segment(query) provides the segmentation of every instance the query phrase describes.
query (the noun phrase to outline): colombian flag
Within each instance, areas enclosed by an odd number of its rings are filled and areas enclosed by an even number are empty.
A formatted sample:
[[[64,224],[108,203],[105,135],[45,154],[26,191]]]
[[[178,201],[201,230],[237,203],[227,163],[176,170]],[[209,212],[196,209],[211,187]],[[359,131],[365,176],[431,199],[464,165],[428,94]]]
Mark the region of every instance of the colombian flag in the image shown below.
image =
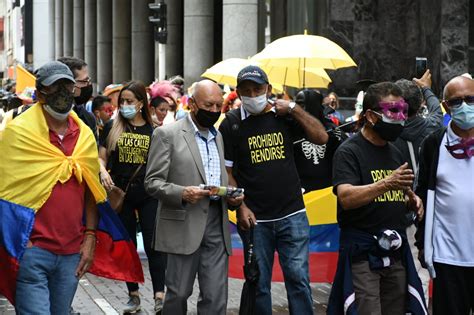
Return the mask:
[[[54,186],[58,181],[64,183],[74,176],[81,183],[84,179],[98,204],[100,219],[98,227],[96,250],[94,264],[89,271],[97,275],[119,280],[138,282],[144,282],[143,271],[135,247],[115,213],[106,202],[106,194],[98,179],[99,165],[95,139],[89,128],[72,111],[71,115],[79,126],[80,132],[73,154],[66,157],[62,151],[50,143],[49,132],[40,104],[35,104],[27,111],[9,123],[4,131],[0,133],[0,150],[2,157],[0,169],[0,292],[14,304],[17,272],[33,228],[36,214],[49,197]]]
[[[337,265],[339,245],[339,228],[337,222],[337,201],[336,197],[332,192],[332,187],[328,187],[320,190],[314,191],[304,194],[304,200],[310,227],[310,251],[309,264],[310,280],[313,282],[321,282],[332,283]],[[236,222],[236,212],[229,212],[229,217],[231,224],[233,254],[230,258],[229,269],[229,276],[235,278],[243,278],[242,266],[244,261],[243,258],[243,245],[237,231]],[[277,254],[275,253],[272,281],[284,281]]]

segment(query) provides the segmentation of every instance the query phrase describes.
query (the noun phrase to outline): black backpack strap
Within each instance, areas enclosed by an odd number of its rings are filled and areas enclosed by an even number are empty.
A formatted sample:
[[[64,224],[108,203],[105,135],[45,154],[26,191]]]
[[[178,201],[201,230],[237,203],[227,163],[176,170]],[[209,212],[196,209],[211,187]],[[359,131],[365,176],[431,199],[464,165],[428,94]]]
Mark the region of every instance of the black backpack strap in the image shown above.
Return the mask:
[[[233,148],[234,157],[237,157],[238,151],[238,147],[240,132],[240,127],[242,122],[241,117],[241,113],[240,108],[238,108],[230,111],[226,113],[226,118],[229,122],[229,123],[231,130],[231,140]],[[237,161],[232,161],[234,162],[233,167],[233,173],[236,174],[237,165]]]

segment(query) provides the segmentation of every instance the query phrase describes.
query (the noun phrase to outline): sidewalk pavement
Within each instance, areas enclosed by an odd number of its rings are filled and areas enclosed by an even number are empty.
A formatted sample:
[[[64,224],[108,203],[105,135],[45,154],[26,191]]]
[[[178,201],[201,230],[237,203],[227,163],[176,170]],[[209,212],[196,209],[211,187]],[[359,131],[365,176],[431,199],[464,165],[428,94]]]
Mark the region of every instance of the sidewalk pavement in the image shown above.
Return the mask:
[[[125,283],[97,277],[87,273],[81,280],[73,302],[73,307],[76,312],[93,315],[100,314],[113,315],[122,314],[121,310],[123,306],[127,301],[127,291]],[[139,314],[153,314],[154,303],[151,282],[148,267],[148,262],[142,259],[142,263],[145,275],[145,285],[140,287],[142,310]],[[330,284],[312,283],[313,307],[315,314],[321,314],[325,313],[330,290]],[[289,314],[288,306],[284,284],[276,282],[272,284],[272,296],[273,314]],[[244,280],[229,278],[229,296],[228,301],[227,314],[238,314],[240,302],[240,296]],[[198,285],[196,280],[192,296],[188,301],[188,314],[197,314],[196,308],[199,291]],[[15,314],[13,308],[4,298],[0,296],[0,314],[10,315]]]

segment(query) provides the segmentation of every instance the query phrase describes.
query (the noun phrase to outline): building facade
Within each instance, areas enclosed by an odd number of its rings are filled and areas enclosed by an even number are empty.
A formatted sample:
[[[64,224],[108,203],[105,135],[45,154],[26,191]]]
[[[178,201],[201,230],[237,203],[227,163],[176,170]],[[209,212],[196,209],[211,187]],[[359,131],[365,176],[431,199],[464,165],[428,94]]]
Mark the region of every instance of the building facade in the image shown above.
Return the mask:
[[[264,48],[267,43],[283,36],[304,33],[326,36],[342,46],[358,64],[357,68],[342,69],[329,72],[334,82],[330,88],[346,96],[355,96],[357,92],[356,80],[371,79],[379,81],[413,77],[415,56],[427,57],[429,67],[432,71],[435,90],[440,91],[443,84],[454,75],[474,71],[474,2],[469,0],[400,0],[394,1],[370,0],[123,0],[6,0],[5,31],[5,66],[18,62],[31,64],[35,69],[50,60],[71,55],[84,59],[89,65],[92,80],[100,91],[107,85],[137,78],[148,84],[159,75],[169,77],[178,74],[183,75],[187,86],[198,79],[207,68],[224,59],[234,57],[248,58]],[[152,2],[165,2],[167,6],[167,41],[164,46],[155,42],[153,25],[148,19],[153,13],[147,5]]]

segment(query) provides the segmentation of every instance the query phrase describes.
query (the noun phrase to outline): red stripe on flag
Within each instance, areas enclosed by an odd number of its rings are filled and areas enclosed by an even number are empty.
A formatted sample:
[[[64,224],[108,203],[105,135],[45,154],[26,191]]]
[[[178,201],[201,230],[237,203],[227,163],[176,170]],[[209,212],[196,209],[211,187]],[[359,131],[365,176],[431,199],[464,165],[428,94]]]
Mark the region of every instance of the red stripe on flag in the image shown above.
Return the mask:
[[[0,246],[0,274],[2,275],[2,279],[0,279],[0,293],[3,295],[14,305],[16,286],[16,281],[17,275],[19,268],[19,264],[17,260],[9,255],[3,246]]]
[[[118,241],[114,241],[110,235],[102,231],[97,231],[97,242],[93,264],[90,269],[89,272],[95,275],[111,279],[132,282],[136,282],[143,283],[144,281],[142,266],[135,247],[131,240],[127,241],[123,240]]]
[[[317,253],[310,253],[309,262],[309,270],[311,282],[317,282],[332,283],[337,267],[338,252],[319,252]],[[244,279],[243,270],[244,259],[243,257],[243,249],[233,249],[233,254],[229,260],[229,277]],[[272,281],[280,282],[284,282],[283,274],[279,263],[278,254],[275,253],[273,270]]]

